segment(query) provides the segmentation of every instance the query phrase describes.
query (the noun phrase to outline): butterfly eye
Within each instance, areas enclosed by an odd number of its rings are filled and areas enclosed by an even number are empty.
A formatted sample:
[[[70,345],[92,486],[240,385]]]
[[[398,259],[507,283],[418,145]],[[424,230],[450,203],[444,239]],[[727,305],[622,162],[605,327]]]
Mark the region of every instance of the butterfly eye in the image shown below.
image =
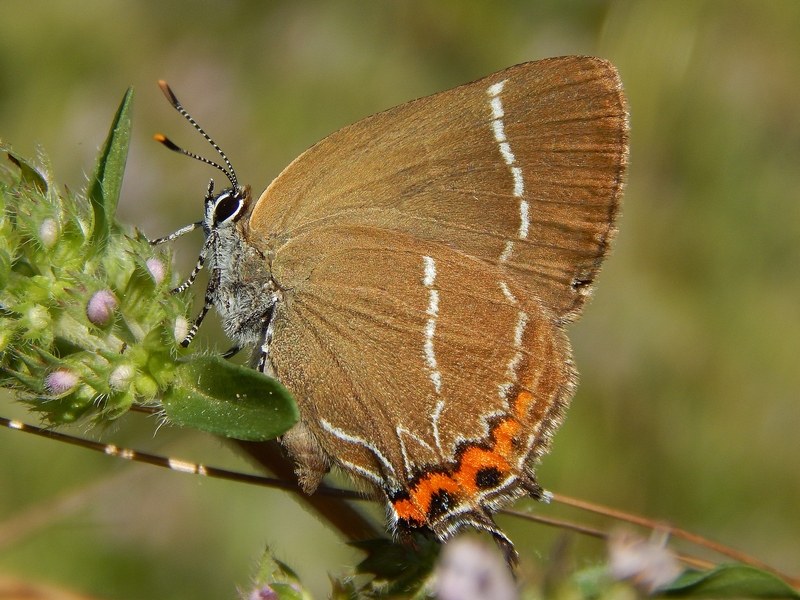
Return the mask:
[[[219,225],[233,220],[239,213],[243,205],[241,197],[231,191],[222,194],[218,197],[214,207],[214,225]]]

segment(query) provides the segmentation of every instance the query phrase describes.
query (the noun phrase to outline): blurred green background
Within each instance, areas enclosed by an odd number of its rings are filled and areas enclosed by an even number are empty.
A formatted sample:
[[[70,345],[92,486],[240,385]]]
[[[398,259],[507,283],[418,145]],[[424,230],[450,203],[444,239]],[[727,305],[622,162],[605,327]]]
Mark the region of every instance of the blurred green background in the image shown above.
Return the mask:
[[[546,488],[666,520],[745,550],[785,570],[800,574],[800,273],[800,3],[793,0],[713,1],[328,2],[53,0],[5,0],[0,25],[0,136],[23,154],[32,155],[38,143],[51,157],[57,180],[80,189],[125,88],[136,87],[133,140],[120,207],[121,218],[155,237],[198,219],[210,168],[167,152],[150,139],[157,130],[206,155],[209,151],[164,100],[154,82],[165,77],[185,104],[228,153],[240,177],[260,192],[297,154],[329,132],[381,109],[462,83],[519,62],[562,54],[593,54],[611,59],[620,69],[631,107],[631,165],[619,237],[583,319],[570,329],[582,380],[569,415],[539,473]],[[327,593],[327,572],[341,573],[360,556],[282,493],[183,476],[128,464],[9,431],[0,431],[0,574],[80,590],[105,598],[231,598],[247,581],[261,550],[268,542],[320,597]],[[199,434],[156,428],[152,419],[137,419],[96,434],[102,439],[233,466],[244,465],[224,444]],[[499,518],[524,553],[528,574],[546,565],[559,531]],[[578,539],[573,556],[578,567],[603,557],[600,543]],[[200,236],[176,245],[183,272],[194,264]],[[21,408],[2,396],[0,415],[25,416]],[[556,507],[541,507],[542,515],[577,515]]]

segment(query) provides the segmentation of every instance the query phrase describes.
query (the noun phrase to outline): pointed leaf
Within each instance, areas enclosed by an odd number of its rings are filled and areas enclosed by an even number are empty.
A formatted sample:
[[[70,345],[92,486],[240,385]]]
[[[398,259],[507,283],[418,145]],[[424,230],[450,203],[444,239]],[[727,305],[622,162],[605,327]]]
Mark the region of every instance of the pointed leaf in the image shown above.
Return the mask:
[[[275,438],[284,433],[296,423],[299,417],[297,408],[290,394],[279,382],[252,369],[236,365],[216,356],[197,356],[179,366],[177,370],[177,383],[163,396],[163,404],[167,415],[174,423],[235,439],[253,441],[262,441]]]
[[[672,597],[723,598],[777,598],[800,599],[800,593],[775,575],[753,567],[739,564],[729,564],[720,566],[710,571],[700,572],[687,572],[666,588],[659,590],[661,594]]]
[[[104,244],[114,226],[114,219],[121,188],[130,140],[133,89],[129,87],[120,104],[105,142],[98,157],[94,172],[87,187],[87,194],[91,202],[94,216],[93,240],[99,248]]]
[[[401,594],[410,595],[420,593],[425,589],[425,584],[433,569],[435,561],[440,551],[440,545],[436,540],[416,534],[412,544],[408,545],[399,544],[387,539],[368,540],[349,543],[368,554],[355,568],[358,573],[374,575],[378,582],[389,582],[384,591],[390,594]]]
[[[34,188],[44,195],[48,187],[45,178],[25,159],[17,155],[10,150],[3,147],[2,149],[7,152],[9,160],[20,169],[21,181],[25,184]]]

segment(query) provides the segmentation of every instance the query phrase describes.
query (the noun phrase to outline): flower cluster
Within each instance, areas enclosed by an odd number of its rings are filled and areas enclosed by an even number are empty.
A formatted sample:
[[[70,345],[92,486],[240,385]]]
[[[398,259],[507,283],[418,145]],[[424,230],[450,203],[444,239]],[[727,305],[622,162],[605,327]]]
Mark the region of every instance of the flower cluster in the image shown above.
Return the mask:
[[[0,386],[17,388],[20,397],[56,425],[88,416],[105,419],[116,418],[134,404],[153,403],[173,379],[178,342],[174,337],[177,323],[185,323],[186,299],[169,294],[170,258],[163,250],[152,247],[141,235],[126,234],[115,222],[104,237],[95,236],[98,218],[86,194],[58,190],[51,180],[27,162],[9,153],[13,164],[0,170]]]

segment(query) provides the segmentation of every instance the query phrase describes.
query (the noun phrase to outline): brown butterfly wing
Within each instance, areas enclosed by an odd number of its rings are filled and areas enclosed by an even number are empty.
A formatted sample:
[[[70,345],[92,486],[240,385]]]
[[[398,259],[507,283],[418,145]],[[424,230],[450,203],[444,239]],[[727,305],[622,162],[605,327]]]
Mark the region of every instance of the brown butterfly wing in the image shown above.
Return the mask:
[[[275,255],[272,275],[286,289],[276,315],[270,358],[276,375],[295,394],[306,425],[334,461],[392,495],[411,492],[419,524],[432,524],[426,489],[414,495],[420,476],[435,470],[450,488],[453,503],[476,508],[491,501],[494,494],[518,495],[519,482],[532,480],[532,461],[543,453],[570,397],[573,380],[568,344],[552,314],[535,302],[524,298],[523,288],[503,271],[442,244],[418,239],[398,231],[351,225],[325,225],[291,239]],[[477,472],[484,467],[498,468],[496,481],[477,489]]]
[[[251,214],[250,228],[269,238],[268,245],[275,249],[287,240],[323,224],[349,224],[391,229],[448,245],[489,264],[505,269],[525,288],[525,294],[537,298],[558,317],[566,321],[579,314],[613,234],[627,158],[627,120],[625,102],[618,76],[610,62],[588,57],[565,57],[518,65],[466,85],[396,107],[348,126],[319,142],[293,162],[265,191]]]

